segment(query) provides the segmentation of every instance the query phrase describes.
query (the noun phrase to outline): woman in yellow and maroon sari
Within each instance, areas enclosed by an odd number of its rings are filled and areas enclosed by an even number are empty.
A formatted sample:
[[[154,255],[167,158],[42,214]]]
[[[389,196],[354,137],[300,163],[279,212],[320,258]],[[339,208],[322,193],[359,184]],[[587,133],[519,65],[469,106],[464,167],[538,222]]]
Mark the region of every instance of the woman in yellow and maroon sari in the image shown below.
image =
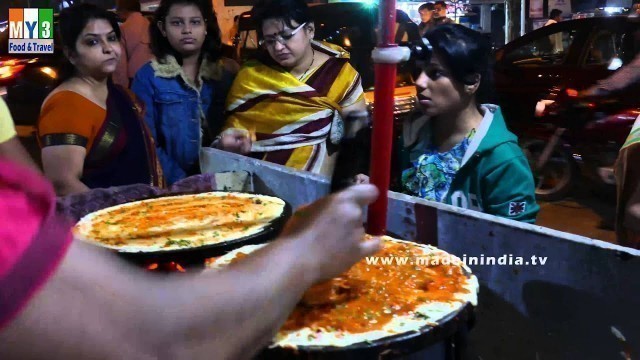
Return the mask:
[[[325,175],[332,173],[335,162],[337,146],[346,134],[355,133],[363,124],[343,123],[353,113],[367,113],[360,75],[349,63],[349,53],[337,46],[313,40],[315,27],[304,0],[259,0],[252,10],[252,16],[258,27],[263,56],[245,64],[238,74],[227,97],[227,118],[224,130],[213,145],[229,151],[247,154],[268,161],[307,171]]]
[[[89,189],[141,183],[158,186],[163,186],[162,172],[156,157],[152,139],[142,119],[142,108],[128,90],[113,84],[110,78],[118,63],[121,52],[119,27],[114,15],[93,5],[83,4],[64,9],[60,14],[59,27],[66,55],[71,65],[62,76],[63,81],[48,97],[44,102],[38,124],[38,137],[42,151],[42,161],[45,174],[53,183],[58,195],[65,195],[87,191]]]

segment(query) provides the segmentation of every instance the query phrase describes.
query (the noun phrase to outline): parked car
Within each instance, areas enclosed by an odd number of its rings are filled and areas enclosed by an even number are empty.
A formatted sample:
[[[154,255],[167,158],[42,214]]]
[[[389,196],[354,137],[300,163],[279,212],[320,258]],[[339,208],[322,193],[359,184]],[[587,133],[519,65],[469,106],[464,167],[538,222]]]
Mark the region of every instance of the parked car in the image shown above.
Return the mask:
[[[534,118],[534,111],[536,103],[547,95],[555,87],[583,89],[610,75],[621,66],[631,61],[638,52],[638,46],[635,42],[634,35],[640,28],[640,22],[631,21],[622,15],[612,17],[599,17],[571,20],[541,28],[513,41],[496,51],[495,75],[496,95],[495,101],[502,106],[506,119],[513,131],[520,135],[524,135]],[[562,37],[562,51],[555,51],[550,45],[550,37],[560,33]]]

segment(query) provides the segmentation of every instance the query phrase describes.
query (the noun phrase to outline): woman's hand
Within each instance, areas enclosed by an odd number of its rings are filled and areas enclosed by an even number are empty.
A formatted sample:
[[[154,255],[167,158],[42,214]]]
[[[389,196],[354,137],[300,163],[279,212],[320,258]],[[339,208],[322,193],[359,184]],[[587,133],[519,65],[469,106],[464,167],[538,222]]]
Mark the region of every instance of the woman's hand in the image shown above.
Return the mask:
[[[231,128],[224,131],[216,142],[214,142],[214,147],[227,151],[245,155],[251,152],[252,140],[251,134],[247,130],[234,128]]]
[[[363,174],[359,174],[355,176],[354,181],[355,184],[369,184],[370,182],[370,181],[369,177]]]

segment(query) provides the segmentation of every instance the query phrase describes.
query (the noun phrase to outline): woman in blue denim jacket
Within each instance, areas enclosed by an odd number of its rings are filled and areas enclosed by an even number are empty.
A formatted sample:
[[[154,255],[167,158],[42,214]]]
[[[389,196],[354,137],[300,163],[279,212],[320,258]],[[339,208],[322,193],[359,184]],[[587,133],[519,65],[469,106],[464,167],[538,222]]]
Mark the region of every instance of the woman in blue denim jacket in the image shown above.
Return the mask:
[[[231,60],[220,58],[221,49],[220,32],[210,1],[190,0],[163,0],[155,14],[155,26],[151,26],[151,45],[155,59],[143,66],[136,74],[131,88],[145,104],[145,119],[156,141],[157,151],[167,181],[169,185],[185,177],[199,173],[199,153],[201,145],[208,146],[223,122],[222,114],[227,93],[239,66]]]

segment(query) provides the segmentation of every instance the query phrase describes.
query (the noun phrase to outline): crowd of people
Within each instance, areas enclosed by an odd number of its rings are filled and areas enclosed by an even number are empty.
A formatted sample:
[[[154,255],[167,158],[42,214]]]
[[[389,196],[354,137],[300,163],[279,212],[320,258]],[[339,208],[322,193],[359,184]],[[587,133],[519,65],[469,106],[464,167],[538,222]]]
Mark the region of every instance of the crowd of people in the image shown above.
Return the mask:
[[[346,134],[354,134],[366,126],[366,107],[360,74],[350,65],[348,52],[336,45],[314,39],[315,25],[304,0],[262,0],[253,7],[252,18],[257,25],[261,53],[241,66],[221,55],[220,29],[210,2],[198,0],[163,0],[150,23],[140,13],[136,0],[118,0],[118,13],[125,21],[120,27],[114,14],[88,4],[69,7],[60,12],[59,29],[68,63],[59,83],[44,102],[37,127],[44,172],[60,196],[85,192],[91,189],[141,183],[162,187],[199,173],[200,147],[212,147],[331,177],[335,168],[336,158]],[[479,33],[451,23],[446,16],[446,3],[424,4],[425,21],[419,26],[426,42],[434,44],[434,56],[419,59],[421,74],[416,83],[424,116],[406,124],[407,159],[402,181],[407,193],[433,201],[442,202],[534,223],[538,208],[534,198],[533,178],[513,134],[508,132],[498,106],[484,104],[483,94],[490,88],[489,46]]]
[[[438,1],[434,2],[428,2],[421,5],[418,9],[419,15],[420,13],[421,23],[417,26],[419,26],[420,35],[423,36],[429,30],[439,25],[453,23],[453,20],[447,17],[447,6],[445,1]]]
[[[350,65],[348,52],[336,45],[314,39],[315,25],[303,0],[263,0],[254,6],[252,16],[258,26],[261,50],[257,57],[241,65],[221,55],[220,29],[210,2],[199,0],[162,0],[151,22],[141,15],[138,0],[118,0],[118,16],[125,21],[120,26],[115,14],[86,3],[61,10],[58,27],[67,61],[56,87],[43,102],[37,129],[44,175],[51,181],[58,197],[101,188],[140,183],[163,187],[200,172],[199,157],[201,147],[212,147],[327,176],[333,174],[337,152],[347,133],[352,134],[369,125],[351,118],[362,119],[367,110],[359,73]],[[420,116],[414,116],[405,121],[403,135],[402,190],[410,195],[533,223],[539,209],[535,201],[534,182],[526,160],[517,143],[517,137],[508,131],[498,105],[486,104],[486,94],[491,91],[490,51],[487,42],[479,33],[449,22],[445,2],[425,3],[419,9],[422,21],[418,28],[430,51],[415,55],[419,75],[416,80]],[[558,22],[562,13],[553,9],[548,25]],[[10,151],[24,163],[32,163],[21,151]],[[19,145],[15,138],[2,145],[11,149]],[[356,175],[354,182],[368,182],[366,174]],[[599,85],[583,93],[591,95],[605,86]],[[616,76],[629,72],[634,62]]]
[[[199,154],[201,147],[212,147],[319,174],[331,175],[345,134],[356,132],[369,124],[355,121],[366,109],[360,75],[349,63],[349,54],[341,47],[314,39],[315,25],[304,0],[259,0],[253,9],[262,53],[241,66],[221,55],[220,31],[210,0],[162,0],[152,23],[140,18],[138,4],[123,0],[118,3],[125,23],[120,26],[114,14],[89,4],[74,5],[61,10],[58,25],[67,62],[58,85],[43,103],[37,131],[42,153],[42,172],[19,144],[7,107],[0,99],[0,215],[4,222],[0,234],[0,337],[2,358],[34,358],[46,353],[51,358],[155,358],[248,357],[268,343],[308,286],[341,273],[363,257],[375,253],[381,246],[378,239],[363,242],[362,209],[377,198],[377,188],[360,183],[302,209],[305,216],[293,216],[278,240],[234,267],[202,276],[160,280],[88,245],[72,242],[68,225],[55,214],[56,197],[88,192],[92,189],[137,184],[162,187],[199,173]],[[419,71],[416,83],[420,115],[407,119],[403,127],[404,162],[401,186],[410,195],[533,224],[537,214],[533,176],[515,135],[508,130],[499,107],[485,102],[491,87],[490,48],[483,35],[447,20],[444,1],[421,6],[423,50],[414,54]],[[363,173],[353,183],[369,182]],[[139,30],[148,27],[148,37]]]

